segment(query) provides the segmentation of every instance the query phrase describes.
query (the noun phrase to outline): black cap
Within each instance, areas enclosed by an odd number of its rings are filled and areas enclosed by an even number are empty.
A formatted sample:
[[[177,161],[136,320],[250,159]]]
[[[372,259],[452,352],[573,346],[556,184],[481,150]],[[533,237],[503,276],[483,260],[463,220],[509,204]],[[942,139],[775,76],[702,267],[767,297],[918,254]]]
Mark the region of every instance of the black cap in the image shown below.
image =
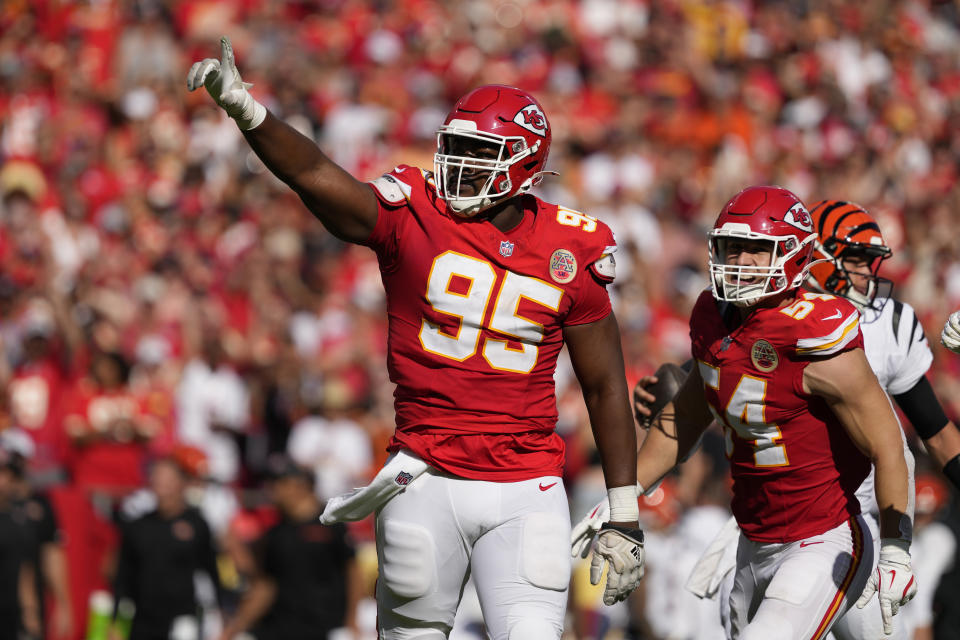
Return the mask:
[[[298,477],[303,479],[312,485],[314,481],[314,475],[311,470],[299,465],[286,455],[279,454],[275,454],[268,457],[266,468],[266,474],[269,479],[274,480],[293,477]]]
[[[11,471],[18,477],[22,477],[25,473],[26,461],[24,457],[17,452],[0,446],[0,469],[7,469]]]

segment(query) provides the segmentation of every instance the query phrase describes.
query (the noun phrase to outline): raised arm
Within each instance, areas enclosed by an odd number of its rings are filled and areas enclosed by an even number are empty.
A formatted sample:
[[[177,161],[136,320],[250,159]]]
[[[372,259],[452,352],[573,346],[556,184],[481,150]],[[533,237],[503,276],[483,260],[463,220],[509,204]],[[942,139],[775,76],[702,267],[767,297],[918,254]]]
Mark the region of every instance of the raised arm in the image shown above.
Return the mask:
[[[243,82],[236,67],[232,47],[228,38],[222,37],[221,42],[221,60],[208,58],[194,64],[187,75],[187,88],[192,91],[204,86],[215,102],[235,120],[253,150],[273,174],[294,190],[308,208],[334,236],[349,242],[360,243],[369,238],[377,221],[378,207],[373,191],[328,158],[314,142],[268,112],[247,90],[251,85]]]

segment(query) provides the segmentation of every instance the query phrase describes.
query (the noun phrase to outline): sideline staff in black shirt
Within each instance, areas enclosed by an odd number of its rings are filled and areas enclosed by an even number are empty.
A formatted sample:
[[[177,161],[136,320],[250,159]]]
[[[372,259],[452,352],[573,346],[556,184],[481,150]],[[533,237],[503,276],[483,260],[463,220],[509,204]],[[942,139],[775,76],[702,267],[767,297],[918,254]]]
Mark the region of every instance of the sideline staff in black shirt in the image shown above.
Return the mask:
[[[157,499],[157,509],[127,524],[123,531],[115,590],[116,602],[128,597],[136,606],[129,640],[168,640],[173,623],[200,626],[199,608],[194,589],[194,573],[201,570],[208,574],[220,597],[220,586],[210,529],[199,511],[187,505],[184,495],[187,480],[186,473],[171,457],[156,460],[151,470],[150,484]]]
[[[33,543],[24,513],[16,501],[17,484],[24,472],[22,458],[0,447],[0,622],[0,640],[15,640],[21,637],[39,637],[40,631],[39,605],[35,596],[32,565],[30,559],[33,555]],[[26,602],[20,598],[30,598]]]
[[[229,638],[253,626],[252,632],[258,640],[325,640],[332,629],[353,626],[353,615],[357,598],[355,587],[357,583],[353,546],[349,543],[344,525],[322,526],[318,519],[322,509],[315,495],[312,474],[284,458],[272,460],[271,496],[281,513],[281,521],[268,530],[254,548],[258,574],[254,576],[234,619],[227,626],[221,638]]]

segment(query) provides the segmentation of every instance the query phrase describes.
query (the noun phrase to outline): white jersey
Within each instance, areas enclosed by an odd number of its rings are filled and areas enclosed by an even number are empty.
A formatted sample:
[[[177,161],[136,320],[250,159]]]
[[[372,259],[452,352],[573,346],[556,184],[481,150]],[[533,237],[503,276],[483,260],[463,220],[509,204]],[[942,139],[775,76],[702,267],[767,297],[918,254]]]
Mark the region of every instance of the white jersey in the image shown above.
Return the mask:
[[[879,313],[867,310],[862,313],[860,327],[864,339],[866,356],[882,387],[892,396],[898,395],[910,390],[932,365],[933,356],[922,327],[913,308],[909,304],[888,298]]]
[[[891,397],[911,390],[932,365],[933,356],[921,324],[914,310],[909,304],[891,298],[877,301],[883,304],[880,312],[866,310],[862,313],[860,327],[863,337],[866,357],[880,384]],[[870,474],[858,490],[857,495],[864,513],[877,514],[874,490],[874,471],[871,466]],[[908,509],[911,520],[913,517],[914,496],[913,485],[913,457],[907,446],[905,436],[901,433],[904,443],[904,450],[910,472],[910,497]]]

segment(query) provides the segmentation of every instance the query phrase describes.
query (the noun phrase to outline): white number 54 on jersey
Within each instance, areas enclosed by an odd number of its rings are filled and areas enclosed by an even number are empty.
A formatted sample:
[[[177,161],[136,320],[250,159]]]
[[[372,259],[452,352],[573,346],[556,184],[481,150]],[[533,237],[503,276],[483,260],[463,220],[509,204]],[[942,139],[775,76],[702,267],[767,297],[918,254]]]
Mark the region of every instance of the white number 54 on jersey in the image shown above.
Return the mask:
[[[447,334],[436,324],[423,318],[418,339],[425,351],[461,362],[476,354],[489,303],[497,281],[497,275],[490,262],[448,250],[434,259],[428,278],[426,296],[429,303],[435,311],[457,318],[460,323],[455,335]],[[514,339],[521,347],[511,347],[507,341],[488,337],[483,341],[482,356],[492,368],[520,373],[528,373],[536,366],[538,351],[537,344],[543,340],[544,330],[542,325],[520,315],[518,310],[521,298],[558,312],[563,290],[542,280],[506,271],[497,295],[487,328]],[[464,294],[450,290],[453,277],[460,277],[470,282]]]
[[[728,457],[733,454],[733,440],[729,430],[735,431],[740,438],[752,444],[754,464],[758,467],[774,467],[785,466],[789,464],[785,446],[778,441],[783,437],[778,425],[766,422],[765,412],[766,380],[746,375],[742,375],[726,406],[722,409],[709,404],[715,419],[724,427]],[[705,385],[719,391],[720,369],[698,360],[698,368]]]

